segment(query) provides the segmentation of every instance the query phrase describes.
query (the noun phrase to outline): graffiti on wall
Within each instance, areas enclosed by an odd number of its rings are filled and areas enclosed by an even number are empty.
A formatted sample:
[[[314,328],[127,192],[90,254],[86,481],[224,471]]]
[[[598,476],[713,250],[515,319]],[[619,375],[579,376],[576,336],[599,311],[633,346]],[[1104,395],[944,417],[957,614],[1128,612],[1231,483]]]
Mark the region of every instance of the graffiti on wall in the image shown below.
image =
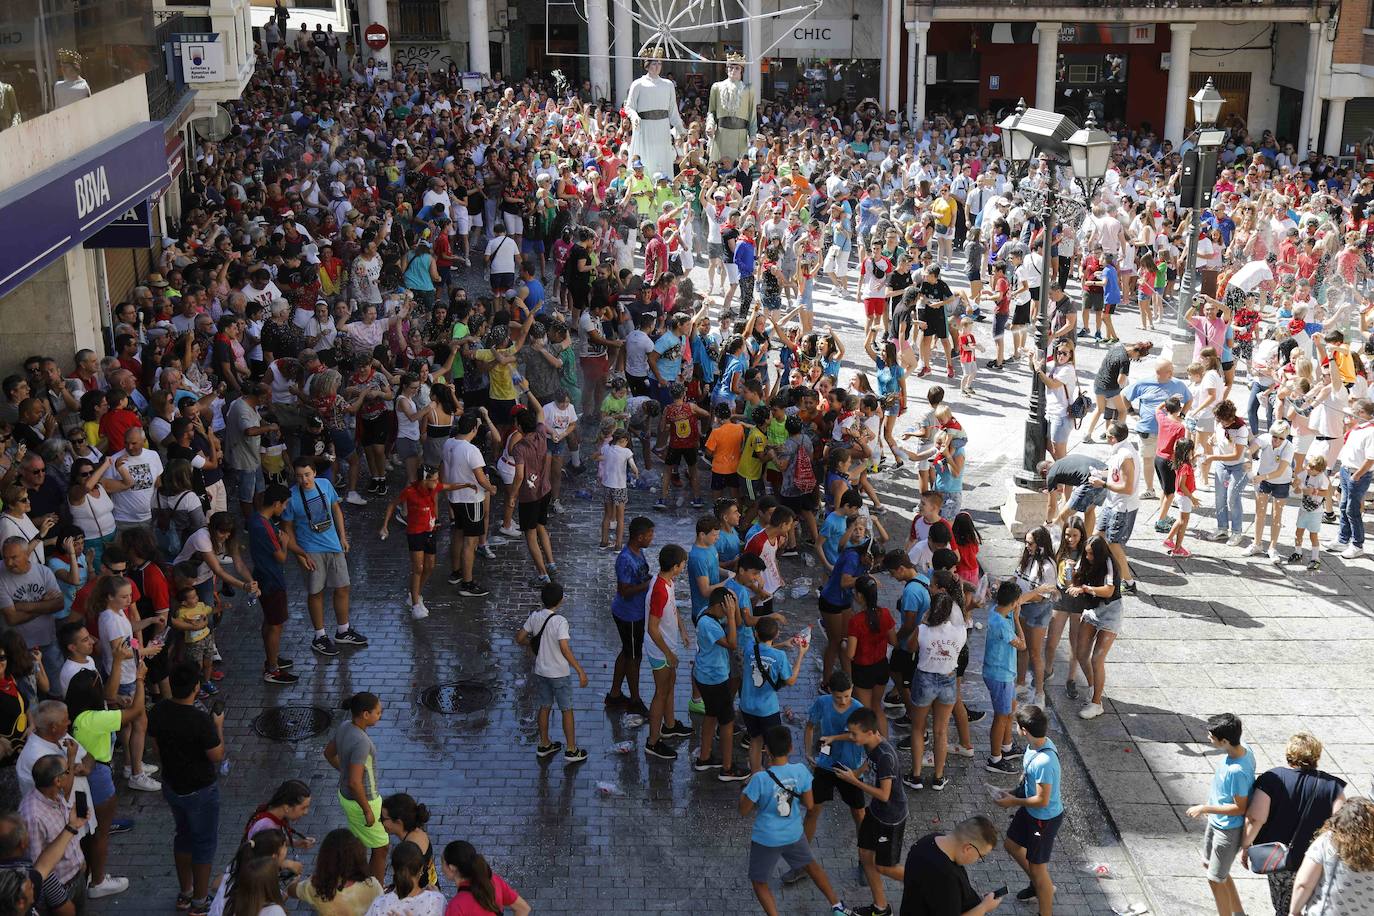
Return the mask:
[[[448,44],[398,44],[393,47],[392,59],[396,66],[403,66],[409,69],[423,69],[428,71],[445,70],[456,61],[453,46]]]

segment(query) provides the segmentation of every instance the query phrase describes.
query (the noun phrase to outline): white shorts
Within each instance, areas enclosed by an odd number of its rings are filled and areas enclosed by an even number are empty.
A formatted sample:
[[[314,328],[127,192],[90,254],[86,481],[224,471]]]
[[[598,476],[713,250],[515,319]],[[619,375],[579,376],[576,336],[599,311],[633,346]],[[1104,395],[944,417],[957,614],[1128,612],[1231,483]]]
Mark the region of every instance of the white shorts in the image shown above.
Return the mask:
[[[503,213],[502,216],[504,220],[508,235],[523,235],[524,227],[524,221],[522,215]]]
[[[738,267],[732,263],[726,263],[725,266],[728,284],[735,285],[738,283],[740,277]]]
[[[456,229],[456,233],[461,236],[465,236],[469,234],[472,226],[472,217],[465,208],[459,208],[454,215],[454,222]]]
[[[839,274],[848,269],[848,252],[842,250],[838,247],[832,245],[827,251],[822,268],[825,273]]]
[[[470,226],[480,229],[484,226],[484,217],[481,212],[473,213],[469,212],[468,219]]]
[[[1295,437],[1294,444],[1294,450],[1296,454],[1307,455],[1311,447],[1315,440],[1315,434],[1308,434]]]
[[[1194,508],[1194,501],[1188,496],[1181,493],[1176,493],[1174,497],[1174,507],[1181,513],[1191,513]]]

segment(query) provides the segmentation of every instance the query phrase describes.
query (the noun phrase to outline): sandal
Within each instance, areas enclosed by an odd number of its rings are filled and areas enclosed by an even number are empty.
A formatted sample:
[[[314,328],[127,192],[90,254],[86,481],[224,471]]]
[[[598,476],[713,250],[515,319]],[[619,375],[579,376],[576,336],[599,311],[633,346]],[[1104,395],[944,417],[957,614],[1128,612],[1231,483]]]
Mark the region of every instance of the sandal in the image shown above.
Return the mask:
[[[187,893],[179,893],[176,898],[175,905],[175,909],[182,912],[189,911],[193,901],[191,894]]]

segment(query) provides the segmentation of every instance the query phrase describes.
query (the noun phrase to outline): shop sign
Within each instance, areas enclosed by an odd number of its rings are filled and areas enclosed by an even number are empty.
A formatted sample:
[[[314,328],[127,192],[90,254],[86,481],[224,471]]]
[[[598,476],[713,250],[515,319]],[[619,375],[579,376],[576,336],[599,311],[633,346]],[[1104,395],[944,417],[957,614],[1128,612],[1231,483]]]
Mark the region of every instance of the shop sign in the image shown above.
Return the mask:
[[[184,78],[187,83],[210,83],[226,81],[229,77],[225,61],[224,44],[217,33],[205,34],[181,34],[174,36],[174,41],[179,47]]]
[[[772,38],[778,42],[771,54],[784,57],[809,57],[848,56],[853,46],[853,22],[849,19],[807,19],[797,23],[774,22]]]
[[[67,163],[47,170],[0,193],[0,225],[24,227],[24,231],[0,233],[0,297],[8,293],[70,249],[76,247],[164,187],[169,182],[163,125],[159,122],[147,122],[125,130]]]

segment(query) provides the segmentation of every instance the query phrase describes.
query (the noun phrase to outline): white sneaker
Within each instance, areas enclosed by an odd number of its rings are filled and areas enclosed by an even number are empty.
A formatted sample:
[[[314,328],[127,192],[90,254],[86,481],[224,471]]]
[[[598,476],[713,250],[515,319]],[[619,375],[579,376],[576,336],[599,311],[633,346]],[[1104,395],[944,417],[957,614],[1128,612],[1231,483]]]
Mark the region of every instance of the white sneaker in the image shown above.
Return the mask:
[[[970,758],[975,757],[975,750],[971,747],[955,746],[955,752],[959,757]]]
[[[496,555],[490,544],[482,544],[480,550],[485,557],[492,560],[496,560]]]
[[[1105,711],[1102,704],[1090,703],[1081,708],[1078,714],[1081,719],[1089,720],[1101,716]]]
[[[1245,556],[1260,556],[1266,552],[1260,542],[1256,541],[1245,551]]]
[[[145,773],[132,775],[128,780],[128,784],[129,788],[146,792],[161,792],[162,784]]]
[[[1032,694],[1032,688],[1023,684],[1016,689],[1016,700],[1020,703],[1028,703]]]
[[[1348,545],[1337,541],[1330,541],[1323,544],[1323,549],[1329,552],[1339,553],[1347,549]]]
[[[514,539],[522,537],[522,534],[517,527],[502,527],[498,528],[499,533],[506,537]]]
[[[368,501],[360,494],[355,490],[350,490],[345,497],[345,501],[349,504],[361,506],[366,505]]]
[[[124,892],[130,886],[127,878],[108,875],[98,884],[89,884],[87,893],[90,898],[100,898],[114,895]]]
[[[1226,542],[1228,546],[1236,547],[1241,545],[1244,539],[1242,535],[1237,533],[1238,534],[1233,534],[1228,538]]]
[[[428,616],[429,612],[423,603],[416,603],[411,606],[410,610],[413,620],[419,620],[423,619]]]
[[[1363,553],[1362,547],[1351,544],[1340,554],[1342,559],[1350,560],[1360,557]]]
[[[1279,564],[1283,563],[1285,558],[1281,554],[1276,545],[1270,547],[1267,553],[1267,557],[1272,563]]]
[[[144,763],[142,769],[144,774],[151,776],[159,771],[159,766],[149,763]],[[123,775],[126,780],[130,779],[133,775],[131,767],[125,766],[123,770]]]
[[[1045,692],[1038,692],[1034,694],[1033,700],[1033,704],[1043,709],[1046,708],[1047,699]]]

